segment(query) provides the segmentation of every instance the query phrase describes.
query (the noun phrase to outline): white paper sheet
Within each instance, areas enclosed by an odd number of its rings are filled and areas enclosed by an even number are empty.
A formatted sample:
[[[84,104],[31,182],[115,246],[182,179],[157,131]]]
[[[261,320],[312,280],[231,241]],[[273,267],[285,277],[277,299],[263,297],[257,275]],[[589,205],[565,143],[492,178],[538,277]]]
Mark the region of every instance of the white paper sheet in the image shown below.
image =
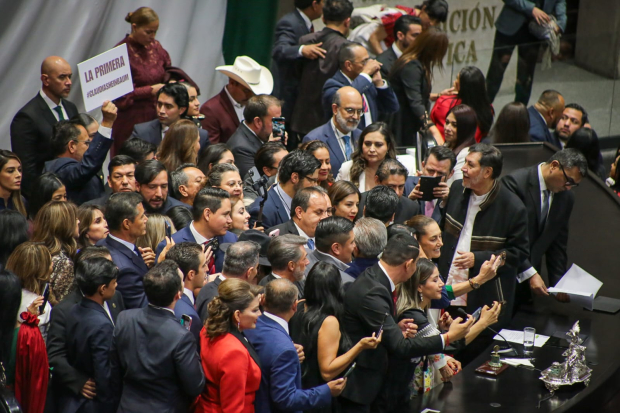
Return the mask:
[[[524,335],[524,331],[502,329],[499,333],[504,337],[507,341],[512,343],[523,344]],[[535,338],[534,347],[542,347],[550,337],[544,335],[536,334]],[[494,340],[503,341],[499,335],[494,336]]]
[[[505,358],[500,360],[502,361],[502,362],[513,366],[524,365],[528,367],[533,367],[535,366],[531,363],[530,359],[516,358]]]
[[[550,294],[565,293],[569,295],[572,303],[579,305],[591,311],[593,310],[593,303],[598,291],[602,287],[602,282],[591,275],[574,263],[571,267],[555,286],[547,288]]]

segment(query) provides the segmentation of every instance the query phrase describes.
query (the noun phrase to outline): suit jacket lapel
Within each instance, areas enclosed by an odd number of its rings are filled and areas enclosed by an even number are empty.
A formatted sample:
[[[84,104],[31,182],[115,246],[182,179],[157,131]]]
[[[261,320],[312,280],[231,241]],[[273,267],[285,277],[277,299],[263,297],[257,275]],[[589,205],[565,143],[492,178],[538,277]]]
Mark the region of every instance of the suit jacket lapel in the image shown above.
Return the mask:
[[[377,282],[385,287],[386,291],[389,296],[389,304],[391,315],[395,314],[394,313],[394,305],[392,297],[391,286],[387,276],[379,266],[379,262],[373,266],[369,272]]]
[[[145,271],[148,271],[148,268],[144,262],[141,256],[137,255],[132,251],[129,250],[125,245],[121,244],[108,236],[107,241],[108,243],[112,243],[112,245],[116,247],[116,249],[132,261],[133,264],[138,267]]]
[[[294,223],[291,218],[290,220],[286,222],[286,226],[287,225],[289,230],[291,233],[299,236],[300,235]]]
[[[530,197],[532,198],[533,204],[535,206],[536,222],[536,228],[539,229],[540,222],[541,216],[541,210],[542,206],[541,204],[540,185],[538,175],[538,170],[537,166],[531,168],[528,174],[528,192]]]
[[[226,90],[222,89],[222,90],[220,94],[220,100],[221,104],[224,109],[228,114],[233,121],[237,128],[239,126],[240,122],[238,121],[238,117],[236,112],[232,103],[228,97]]]
[[[341,164],[345,162],[344,156],[341,148],[333,129],[332,124],[331,118],[326,126],[326,130],[324,132],[326,137],[327,137],[326,141],[332,152],[335,156],[338,162]],[[353,145],[353,140],[351,136],[351,145]]]
[[[36,96],[39,108],[39,110],[41,114],[45,120],[47,122],[51,125],[55,125],[57,122],[56,118],[49,107],[45,101],[38,92]]]
[[[287,216],[287,211],[286,207],[282,202],[279,195],[276,191],[274,186],[270,191],[269,198],[274,200],[273,201],[274,205],[276,208],[280,217],[280,218],[284,223],[290,220],[292,218],[289,216]]]
[[[115,294],[108,302],[108,306],[110,310],[110,313],[115,324],[121,310],[118,302],[118,298],[121,294]]]
[[[248,351],[250,355],[259,368],[261,368],[261,365],[260,360],[254,348],[251,344],[247,339],[243,333],[233,329],[229,332],[241,342]]]

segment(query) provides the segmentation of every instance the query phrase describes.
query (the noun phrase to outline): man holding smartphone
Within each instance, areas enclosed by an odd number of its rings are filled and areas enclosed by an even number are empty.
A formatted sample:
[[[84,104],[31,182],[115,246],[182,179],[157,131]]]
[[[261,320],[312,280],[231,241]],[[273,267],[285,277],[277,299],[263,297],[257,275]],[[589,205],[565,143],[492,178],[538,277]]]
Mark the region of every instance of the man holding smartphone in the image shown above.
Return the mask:
[[[418,176],[412,177],[408,177],[405,186],[405,193],[409,194],[408,197],[419,204],[420,210],[425,216],[432,218],[439,223],[442,215],[441,210],[442,206],[448,198],[450,191],[449,187],[446,182],[454,173],[454,166],[456,163],[456,158],[453,152],[448,148],[444,146],[437,146],[430,149],[426,159],[422,163],[422,172],[418,171]],[[432,186],[432,198],[434,199],[429,200],[428,190],[422,191],[431,185],[424,185],[425,178],[435,178],[439,177],[442,178],[437,182],[431,182]]]

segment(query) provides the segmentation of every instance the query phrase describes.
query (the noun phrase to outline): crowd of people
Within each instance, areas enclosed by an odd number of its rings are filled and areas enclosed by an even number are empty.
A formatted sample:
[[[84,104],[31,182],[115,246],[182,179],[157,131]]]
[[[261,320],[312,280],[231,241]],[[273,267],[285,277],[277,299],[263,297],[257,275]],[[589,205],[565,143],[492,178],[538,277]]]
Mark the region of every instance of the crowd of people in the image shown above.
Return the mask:
[[[144,6],[126,15],[132,31],[120,43],[127,43],[135,90],[117,100],[102,102],[100,123],[68,101],[73,67],[63,58],[51,55],[41,63],[41,90],[16,114],[11,125],[11,151],[0,149],[0,363],[6,383],[25,412],[290,412],[403,412],[413,397],[447,381],[493,339],[486,327],[507,325],[518,307],[547,292],[567,270],[567,242],[575,188],[590,170],[615,190],[620,183],[618,153],[609,174],[603,164],[596,134],[582,105],[566,102],[559,92],[547,89],[529,109],[520,98],[496,112],[493,91],[480,68],[469,66],[459,72],[452,88],[432,94],[433,70],[442,66],[449,38],[438,26],[449,14],[446,0],[425,0],[420,7],[392,9],[364,32],[354,30],[353,7],[349,0],[295,0],[295,10],[281,18],[276,27],[271,71],[246,55],[216,69],[230,79],[222,91],[200,105],[198,85],[182,70],[173,66],[169,54],[155,38],[160,22],[156,11]],[[495,143],[548,142],[558,151],[545,162],[502,175],[503,155]],[[416,169],[396,147],[413,146],[422,131],[437,140]],[[544,10],[505,5],[501,14],[522,13],[524,28],[531,19],[545,23],[550,17]],[[495,55],[489,71],[495,86],[503,73]],[[498,26],[496,44],[515,40]],[[326,28],[315,32],[312,21],[322,17]],[[101,172],[108,152],[107,181]],[[561,30],[565,16],[556,16]]]

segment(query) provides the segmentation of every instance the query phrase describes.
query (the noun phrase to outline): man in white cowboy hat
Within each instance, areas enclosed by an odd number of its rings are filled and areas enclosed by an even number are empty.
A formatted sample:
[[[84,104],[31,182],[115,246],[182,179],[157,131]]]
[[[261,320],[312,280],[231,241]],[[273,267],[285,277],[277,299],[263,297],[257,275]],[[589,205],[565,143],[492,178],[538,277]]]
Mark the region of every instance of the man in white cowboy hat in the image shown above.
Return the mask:
[[[257,94],[271,94],[273,87],[273,77],[268,69],[247,56],[238,56],[233,65],[220,66],[215,69],[229,77],[229,82],[220,93],[203,104],[199,111],[206,117],[201,121],[204,129],[208,131],[210,143],[226,143],[237,129],[244,118],[243,111],[249,99]]]

